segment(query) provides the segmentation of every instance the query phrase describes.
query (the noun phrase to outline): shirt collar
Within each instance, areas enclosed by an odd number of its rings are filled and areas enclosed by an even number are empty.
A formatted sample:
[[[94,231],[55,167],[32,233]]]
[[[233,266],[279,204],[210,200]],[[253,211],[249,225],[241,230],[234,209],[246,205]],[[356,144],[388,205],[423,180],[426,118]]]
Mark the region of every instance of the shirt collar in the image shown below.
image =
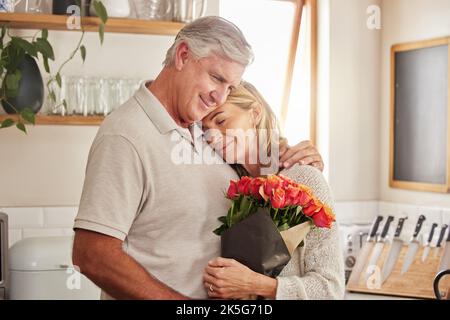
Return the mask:
[[[143,110],[156,127],[160,132],[162,134],[166,134],[171,131],[180,128],[169,114],[165,108],[161,103],[146,86],[149,81],[144,81],[134,96]]]
[[[169,114],[162,104],[147,87],[147,84],[151,81],[144,81],[134,96],[143,110],[162,135],[166,134],[174,130],[178,131],[179,134],[193,145],[197,151],[203,140],[203,132],[201,122],[197,122],[189,126],[189,128],[183,128],[179,126]]]

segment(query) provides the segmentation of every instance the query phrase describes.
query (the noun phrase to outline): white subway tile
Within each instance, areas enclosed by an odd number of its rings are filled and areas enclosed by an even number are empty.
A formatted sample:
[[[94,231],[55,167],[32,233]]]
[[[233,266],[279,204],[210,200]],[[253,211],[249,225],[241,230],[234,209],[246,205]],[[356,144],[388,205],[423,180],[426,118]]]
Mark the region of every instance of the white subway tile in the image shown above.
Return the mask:
[[[44,227],[49,228],[70,228],[73,226],[75,217],[77,213],[78,209],[77,207],[45,207],[44,210]]]
[[[335,207],[337,220],[342,224],[364,224],[371,223],[376,215],[378,214],[378,201],[360,201],[358,202],[336,202]]]
[[[3,210],[8,216],[8,223],[10,228],[22,228],[27,227],[25,228],[43,227],[43,208],[28,207],[26,208],[4,208]]]
[[[391,202],[387,202],[381,201],[379,203],[379,212],[384,215],[388,216],[391,215],[396,217],[400,215],[399,208],[399,204]]]
[[[74,234],[74,230],[70,228],[65,228],[61,231],[63,231],[64,235],[69,236],[73,236]]]
[[[23,238],[38,237],[63,236],[67,234],[65,234],[65,229],[61,228],[25,228],[27,229],[23,229]]]
[[[442,210],[442,223],[445,224],[449,225],[450,227],[450,209],[447,208]]]
[[[20,229],[11,229],[11,227],[8,231],[8,238],[9,244],[8,242],[9,247],[10,247],[22,239],[22,230]]]

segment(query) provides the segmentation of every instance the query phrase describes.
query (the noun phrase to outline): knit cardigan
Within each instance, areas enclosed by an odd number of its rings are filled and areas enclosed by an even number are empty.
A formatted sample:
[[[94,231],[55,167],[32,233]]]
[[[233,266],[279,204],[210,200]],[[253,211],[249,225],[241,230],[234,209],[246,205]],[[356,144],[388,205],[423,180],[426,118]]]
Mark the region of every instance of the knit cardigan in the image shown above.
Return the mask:
[[[276,300],[313,299],[343,299],[345,292],[345,283],[343,253],[341,249],[337,222],[335,222],[331,229],[317,228],[313,228],[308,234],[304,242],[304,246],[297,248],[293,254],[291,259],[277,278],[277,287]],[[334,204],[329,187],[321,172],[317,169],[311,166],[304,166],[296,165],[291,168],[280,172],[280,174],[286,176],[296,182],[308,186],[316,197],[334,210]]]

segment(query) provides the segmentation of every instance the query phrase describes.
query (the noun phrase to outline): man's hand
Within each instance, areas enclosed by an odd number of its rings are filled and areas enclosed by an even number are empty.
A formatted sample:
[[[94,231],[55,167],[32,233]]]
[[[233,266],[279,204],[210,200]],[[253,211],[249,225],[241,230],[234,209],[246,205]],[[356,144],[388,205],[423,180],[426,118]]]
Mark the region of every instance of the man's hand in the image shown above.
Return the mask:
[[[151,299],[162,300],[172,299],[179,300],[186,299],[186,297],[165,285],[153,277],[135,260],[124,252],[122,248],[122,241],[118,239],[102,234],[95,232],[81,229],[77,229],[75,235],[73,250],[73,265],[80,267],[80,272],[86,276],[93,282],[114,298],[119,299]]]
[[[321,171],[324,169],[324,164],[321,156],[315,146],[309,141],[304,141],[292,147],[285,145],[280,145],[280,167],[288,169],[297,163],[303,165],[310,165],[315,167]]]

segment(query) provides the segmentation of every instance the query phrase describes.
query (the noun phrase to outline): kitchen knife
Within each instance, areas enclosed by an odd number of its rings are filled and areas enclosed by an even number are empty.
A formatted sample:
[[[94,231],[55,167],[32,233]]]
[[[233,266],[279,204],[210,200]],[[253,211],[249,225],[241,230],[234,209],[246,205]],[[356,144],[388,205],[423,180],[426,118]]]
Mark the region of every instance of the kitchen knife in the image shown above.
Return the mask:
[[[370,275],[371,273],[371,266],[375,266],[381,254],[385,244],[387,237],[389,231],[390,225],[394,219],[394,217],[393,216],[389,216],[386,221],[383,229],[381,234],[378,239],[373,249],[369,260],[368,267],[366,270],[366,275]]]
[[[430,249],[430,245],[434,235],[435,230],[438,225],[437,223],[433,223],[431,229],[427,242],[426,242],[422,257],[422,262],[425,262],[428,256]]]
[[[437,244],[435,248],[434,249],[434,258],[437,258],[439,255],[441,251],[443,239],[444,239],[445,233],[448,227],[448,225],[444,224],[441,229]]]
[[[348,281],[348,285],[353,286],[358,285],[361,274],[367,261],[367,259],[373,248],[375,244],[377,231],[380,223],[383,219],[383,216],[377,216],[372,226],[368,237],[366,242],[364,243],[356,260],[355,266],[353,268]]]
[[[401,250],[403,246],[403,242],[400,238],[404,223],[407,218],[400,218],[395,232],[394,238],[391,245],[385,262],[382,269],[382,282],[383,284],[392,272]]]
[[[401,273],[402,274],[406,273],[410,266],[414,260],[414,258],[419,248],[420,244],[418,240],[418,237],[423,224],[423,223],[426,219],[424,215],[420,215],[420,216],[416,225],[414,233],[409,243],[408,250],[406,254]]]
[[[450,233],[449,231],[445,246],[444,251],[444,253],[441,259],[439,268],[439,272],[450,268]]]

